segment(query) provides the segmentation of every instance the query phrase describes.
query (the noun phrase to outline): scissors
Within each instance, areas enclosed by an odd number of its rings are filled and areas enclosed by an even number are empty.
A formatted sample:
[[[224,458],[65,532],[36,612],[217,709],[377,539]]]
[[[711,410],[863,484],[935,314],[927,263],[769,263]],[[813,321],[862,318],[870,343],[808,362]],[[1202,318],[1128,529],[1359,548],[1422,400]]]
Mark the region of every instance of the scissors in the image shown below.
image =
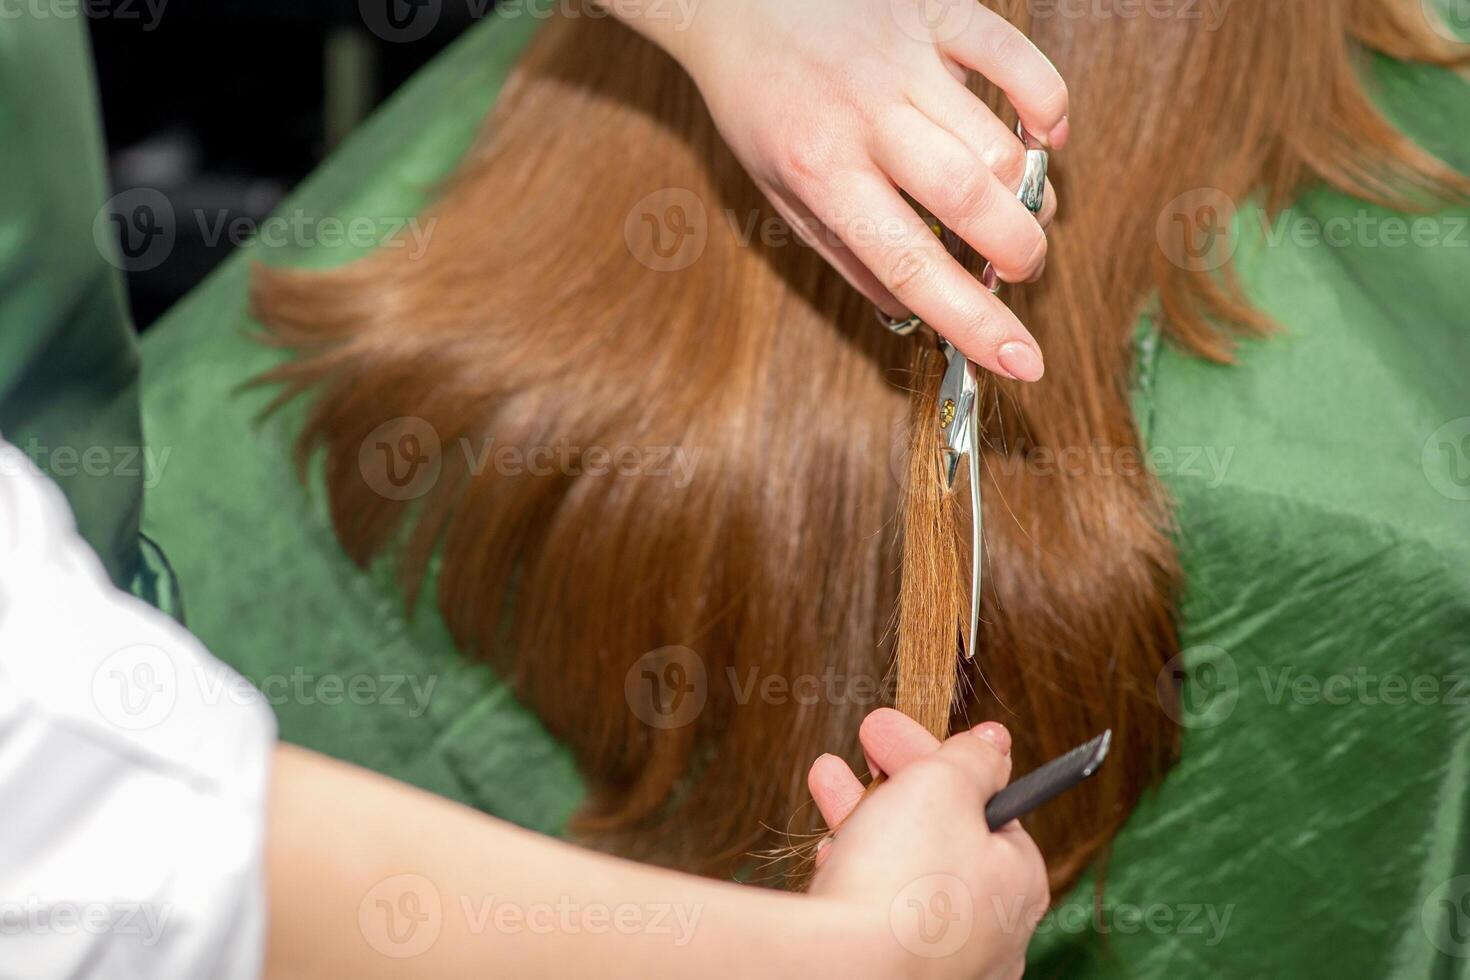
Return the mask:
[[[978,390],[979,368],[943,337],[936,334],[938,348],[945,357],[947,364],[938,397],[938,420],[942,433],[942,476],[946,490],[953,490],[963,461],[968,460],[972,520],[971,577],[971,600],[967,631],[960,625],[959,646],[966,660],[974,659],[981,598],[982,568],[982,518],[979,455],[977,441],[980,427]],[[1035,215],[1042,210],[1048,167],[1048,155],[1042,144],[1018,123],[1016,132],[1026,148],[1025,168],[1018,195],[1023,205]],[[899,336],[911,336],[924,322],[916,316],[896,321],[877,310],[880,323]],[[991,263],[987,262],[980,280],[993,294],[999,292],[1000,282]],[[929,225],[943,238],[955,238],[939,223],[929,217]]]

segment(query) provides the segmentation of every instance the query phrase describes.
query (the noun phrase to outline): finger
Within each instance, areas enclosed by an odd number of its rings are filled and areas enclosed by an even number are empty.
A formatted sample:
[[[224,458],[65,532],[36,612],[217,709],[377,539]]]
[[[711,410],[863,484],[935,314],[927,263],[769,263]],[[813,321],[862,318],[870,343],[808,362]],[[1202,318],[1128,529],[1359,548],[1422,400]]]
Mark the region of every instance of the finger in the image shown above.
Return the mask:
[[[1026,891],[1037,900],[1035,904],[1043,908],[1050,906],[1051,898],[1045,859],[1034,840],[1017,820],[1009,823],[994,833],[994,839],[1004,844],[1027,869],[1026,879],[1031,883]]]
[[[825,754],[816,760],[809,771],[807,779],[809,790],[827,826],[833,828],[841,824],[857,805],[864,793],[864,787],[845,762],[835,755]]]
[[[896,298],[978,364],[1005,377],[1028,381],[1038,381],[1044,372],[1043,358],[1035,340],[1010,310],[952,257],[895,188],[877,173],[851,172],[828,180],[816,195],[806,198],[815,215],[836,233]],[[864,217],[861,230],[855,226],[858,214]]]
[[[965,771],[974,781],[978,789],[980,802],[985,803],[1005,786],[1009,779],[1011,764],[1009,754],[1010,738],[1004,727],[988,721],[968,731],[959,733],[946,740],[939,750],[938,758],[946,760]]]
[[[1009,822],[994,832],[1011,843],[1015,847],[1022,850],[1035,850],[1036,846],[1028,831],[1024,827],[1019,818]]]
[[[846,281],[885,314],[896,320],[908,319],[910,313],[877,278],[830,229],[821,223],[806,205],[790,195],[768,188],[764,188],[773,205],[781,215],[803,239],[843,276]]]
[[[886,774],[895,775],[912,762],[933,753],[940,745],[938,740],[914,720],[892,708],[881,708],[868,715],[860,727],[859,736],[867,756]]]
[[[979,73],[1005,92],[1028,131],[1057,150],[1064,146],[1069,135],[1068,115],[1069,98],[1065,82],[1050,61],[1024,34],[998,14],[977,3],[974,15],[956,36],[939,44],[944,53],[958,63]]]
[[[1056,191],[1049,178],[1045,185],[1042,210],[1037,214],[1037,220],[1044,229],[1048,229],[1054,220],[1058,206]]]
[[[911,97],[912,104],[925,117],[960,141],[993,172],[1002,183],[1014,191],[1018,190],[1025,170],[1025,146],[1012,128],[1001,121],[983,101],[963,83],[942,77],[937,74],[931,83],[918,88]]]
[[[1057,208],[1055,193],[1049,179],[1044,190],[1043,205],[1041,211],[1037,213],[1037,219],[1044,231],[1049,230],[1055,216]],[[1034,282],[1041,279],[1046,267],[1046,259],[1035,272],[1029,281]]]
[[[963,85],[946,85],[942,78],[938,83],[924,87],[913,99],[913,104],[927,118],[954,136],[986,164],[1002,183],[1018,195],[1026,169],[1026,150],[1021,140],[992,113],[988,107]],[[1043,229],[1048,228],[1056,213],[1057,197],[1055,188],[1048,179],[1042,211],[1036,216]]]
[[[1046,235],[1033,214],[1019,200],[1015,191],[1005,185],[959,141],[917,111],[904,111],[889,119],[873,150],[877,164],[896,183],[993,264],[1001,280],[1021,283],[1031,278],[1044,262],[1047,249]],[[1008,137],[1019,148],[1019,140]]]
[[[1050,905],[1050,892],[1045,859],[1035,841],[1024,829],[1019,821],[1013,821],[998,832],[1002,839],[1032,868],[1035,875],[1036,886],[1035,891],[1045,905]]]

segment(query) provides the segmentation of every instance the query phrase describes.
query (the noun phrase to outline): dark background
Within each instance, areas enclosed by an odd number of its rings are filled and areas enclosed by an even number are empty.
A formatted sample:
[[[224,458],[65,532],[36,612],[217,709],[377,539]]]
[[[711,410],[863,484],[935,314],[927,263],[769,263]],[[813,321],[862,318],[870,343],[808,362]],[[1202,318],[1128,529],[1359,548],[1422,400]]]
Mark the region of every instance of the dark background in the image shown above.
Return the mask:
[[[163,192],[179,214],[199,210],[263,220],[295,184],[310,173],[352,127],[491,6],[489,0],[107,0],[89,13],[114,194],[145,186]],[[193,222],[180,222],[178,239],[166,262],[128,276],[135,323],[143,330],[227,256],[233,247],[225,240],[210,246]]]

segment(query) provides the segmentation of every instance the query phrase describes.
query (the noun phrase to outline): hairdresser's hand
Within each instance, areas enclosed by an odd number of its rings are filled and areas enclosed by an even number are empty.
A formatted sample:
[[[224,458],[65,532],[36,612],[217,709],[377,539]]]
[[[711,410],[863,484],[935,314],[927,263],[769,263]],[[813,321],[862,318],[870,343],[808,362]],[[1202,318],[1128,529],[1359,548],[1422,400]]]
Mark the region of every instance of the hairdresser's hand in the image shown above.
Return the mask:
[[[1040,275],[1048,251],[1043,227],[1055,210],[1055,196],[1049,187],[1040,223],[1016,198],[1024,168],[1024,149],[1015,135],[963,83],[968,69],[979,73],[1006,92],[1029,131],[1057,150],[1068,140],[1068,93],[1062,78],[1044,55],[1017,29],[976,0],[710,0],[675,18],[669,0],[616,0],[609,8],[672,53],[698,83],[721,133],[774,206],[855,286],[892,317],[916,313],[982,366],[1006,376],[1034,382],[1044,371],[1036,341],[1011,311],[954,260],[897,191],[904,190],[991,261],[1002,280],[1021,283]]]
[[[865,719],[859,736],[871,765],[889,778],[864,800],[864,787],[843,761],[829,754],[818,759],[809,773],[809,785],[822,815],[837,831],[821,851],[811,894],[880,907],[883,938],[901,961],[904,976],[1007,978],[1021,976],[1027,944],[1049,899],[1045,867],[1034,842],[1016,822],[993,834],[987,827],[983,806],[1009,780],[1010,735],[994,722],[954,736],[941,744],[909,717],[884,708]]]

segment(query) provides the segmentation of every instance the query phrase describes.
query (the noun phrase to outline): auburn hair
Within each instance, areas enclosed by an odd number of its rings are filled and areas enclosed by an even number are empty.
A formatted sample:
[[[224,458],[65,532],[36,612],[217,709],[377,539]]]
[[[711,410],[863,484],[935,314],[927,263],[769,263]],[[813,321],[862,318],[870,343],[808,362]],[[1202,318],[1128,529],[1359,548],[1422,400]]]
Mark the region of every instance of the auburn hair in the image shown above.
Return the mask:
[[[410,604],[427,582],[460,649],[493,664],[578,761],[590,791],[575,833],[620,853],[704,873],[731,874],[750,852],[816,828],[803,777],[816,754],[834,751],[862,770],[857,725],[871,708],[896,700],[937,734],[990,717],[1010,726],[1019,773],[1111,727],[1114,757],[1094,780],[1027,820],[1060,888],[1096,857],[1178,752],[1161,674],[1178,651],[1173,607],[1181,585],[1165,493],[1142,466],[1032,466],[1039,453],[1083,446],[1103,461],[1140,448],[1131,402],[1137,317],[1150,306],[1167,338],[1202,357],[1228,361],[1232,333],[1268,329],[1229,271],[1181,260],[1166,209],[1192,191],[1278,210],[1311,181],[1400,208],[1467,191],[1467,182],[1392,128],[1364,91],[1365,51],[1447,65],[1461,56],[1422,17],[1420,0],[1237,1],[1221,17],[1171,16],[1030,15],[1024,0],[986,0],[1048,52],[1069,82],[1074,139],[1052,162],[1061,205],[1044,280],[1003,293],[1046,352],[1047,378],[1032,386],[987,377],[982,392],[985,565],[981,634],[972,664],[956,658],[956,626],[968,601],[968,516],[955,496],[937,492],[934,402],[941,361],[930,339],[895,337],[875,324],[871,307],[795,236],[760,234],[773,213],[719,137],[696,88],[669,56],[607,17],[559,17],[543,27],[505,88],[484,135],[432,204],[433,231],[423,255],[392,247],[328,272],[258,267],[251,292],[255,314],[292,356],[264,378],[311,402],[297,451],[302,470],[320,456],[336,534],[354,561],[395,560]],[[386,492],[369,471],[373,440],[418,426],[438,441],[433,480],[413,494]],[[640,672],[675,670],[681,705],[641,694]],[[554,466],[485,465],[504,447],[559,460]],[[656,461],[674,451],[691,466],[686,480]],[[1004,98],[978,78],[973,89],[1001,112]],[[692,234],[703,248],[691,259],[673,247]]]

